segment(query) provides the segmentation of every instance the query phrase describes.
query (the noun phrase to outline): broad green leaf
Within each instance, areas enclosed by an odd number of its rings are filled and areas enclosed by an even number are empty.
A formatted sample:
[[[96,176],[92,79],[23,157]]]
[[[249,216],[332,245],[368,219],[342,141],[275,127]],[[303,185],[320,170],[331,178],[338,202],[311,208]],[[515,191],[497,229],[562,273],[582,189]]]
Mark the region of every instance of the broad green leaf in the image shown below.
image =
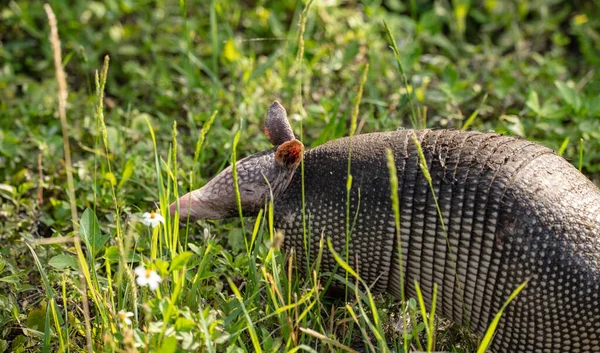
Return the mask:
[[[15,284],[19,283],[22,280],[16,275],[11,275],[7,276],[0,278],[0,282]]]
[[[89,251],[92,257],[94,259],[99,251],[109,239],[109,235],[103,235],[100,230],[97,218],[95,214],[91,209],[87,208],[84,212],[81,217],[80,224],[80,231],[81,237]]]
[[[196,245],[192,243],[188,243],[188,247],[195,253],[198,255],[202,256],[204,254],[204,250]]]
[[[540,113],[542,117],[546,119],[561,119],[570,114],[570,108],[564,105],[559,107],[558,105],[549,101],[543,103]]]
[[[120,261],[120,255],[119,250],[117,246],[112,246],[105,248],[105,252],[103,257],[108,260],[109,263],[112,264],[116,263]],[[140,255],[136,253],[132,250],[131,249],[129,253],[126,257],[126,261],[129,263],[135,263],[141,261],[141,259]]]
[[[9,346],[8,341],[4,340],[0,340],[0,353],[2,353],[6,352]]]
[[[70,267],[74,269],[78,269],[79,267],[77,260],[72,256],[70,255],[65,254],[62,254],[55,256],[49,260],[48,264],[53,267],[57,269],[62,270],[68,267]]]
[[[591,96],[587,102],[588,106],[588,111],[589,117],[600,117],[600,99],[599,99],[595,97],[593,99]]]
[[[158,353],[175,353],[177,349],[177,338],[174,336],[168,336],[170,337],[165,338],[160,348],[157,352]]]
[[[11,196],[15,196],[15,187],[7,184],[0,184],[0,191],[2,191]]]
[[[181,331],[189,331],[194,328],[196,327],[196,323],[192,320],[180,317],[176,319],[175,323],[175,327],[178,332]]]
[[[119,262],[119,251],[117,247],[118,246],[110,246],[105,249],[104,258],[111,264],[113,264]]]
[[[170,272],[181,269],[186,265],[193,253],[188,251],[186,251],[179,254],[174,258],[172,259],[171,263]]]
[[[153,262],[156,267],[159,273],[164,276],[164,275],[168,274],[169,264],[167,261],[161,259],[157,259]]]
[[[576,112],[580,112],[582,104],[582,100],[578,93],[571,87],[564,83],[559,81],[555,81],[555,84],[559,91],[561,98]]]
[[[42,302],[40,307],[32,310],[28,313],[26,322],[26,326],[31,329],[39,331],[43,330],[45,326],[46,316],[46,302]]]

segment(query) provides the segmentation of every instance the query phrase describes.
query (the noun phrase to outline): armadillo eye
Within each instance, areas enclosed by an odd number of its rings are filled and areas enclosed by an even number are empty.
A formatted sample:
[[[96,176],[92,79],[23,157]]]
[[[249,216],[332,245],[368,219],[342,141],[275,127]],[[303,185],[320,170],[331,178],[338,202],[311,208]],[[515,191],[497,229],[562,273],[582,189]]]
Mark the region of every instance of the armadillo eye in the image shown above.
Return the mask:
[[[242,191],[247,194],[254,194],[254,190],[250,189],[244,188]]]

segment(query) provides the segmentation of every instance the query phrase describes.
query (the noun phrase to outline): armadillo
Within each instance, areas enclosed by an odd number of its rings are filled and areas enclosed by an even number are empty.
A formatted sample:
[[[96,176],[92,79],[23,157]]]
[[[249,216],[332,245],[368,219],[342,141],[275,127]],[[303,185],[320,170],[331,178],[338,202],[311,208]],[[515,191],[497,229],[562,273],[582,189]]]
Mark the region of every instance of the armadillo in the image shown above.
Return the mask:
[[[264,130],[274,148],[239,160],[236,164],[242,211],[245,216],[253,216],[273,198],[275,227],[284,234],[284,249],[294,248],[301,268],[317,257],[319,238],[329,236],[336,251],[344,255],[347,236],[347,199],[350,207],[349,261],[375,292],[386,292],[400,297],[401,270],[407,296],[416,297],[414,282],[418,282],[426,303],[431,303],[434,283],[438,286],[437,313],[482,334],[512,292],[526,280],[528,284],[504,312],[492,343],[492,352],[600,352],[600,190],[568,162],[550,149],[526,140],[499,134],[445,130],[405,130],[364,134],[333,140],[306,151],[293,134],[284,108],[276,101],[268,109]],[[183,196],[169,207],[172,215],[179,208],[181,218],[214,219],[238,216],[238,209],[230,166],[204,186]],[[397,171],[400,214],[400,235],[398,240],[391,200],[387,150],[392,151]],[[330,251],[324,251],[321,271],[333,271],[337,264]],[[422,169],[415,140],[420,144],[431,179],[431,187]],[[304,244],[302,177],[304,181],[305,220],[308,243]],[[349,155],[351,160],[352,185],[348,195],[347,187]],[[304,175],[297,168],[303,157]]]

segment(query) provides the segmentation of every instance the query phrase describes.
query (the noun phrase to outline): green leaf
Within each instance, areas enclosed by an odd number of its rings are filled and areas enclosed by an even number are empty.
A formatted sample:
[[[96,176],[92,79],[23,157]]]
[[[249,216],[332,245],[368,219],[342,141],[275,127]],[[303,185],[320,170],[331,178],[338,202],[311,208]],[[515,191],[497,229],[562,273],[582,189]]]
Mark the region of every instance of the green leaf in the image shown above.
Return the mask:
[[[0,282],[3,282],[13,284],[18,284],[21,280],[18,275],[13,275],[15,274],[11,275],[0,278]]]
[[[186,251],[179,254],[174,258],[172,259],[171,263],[170,272],[181,269],[186,265],[193,253],[188,251]]]
[[[14,197],[16,193],[14,192],[16,191],[14,187],[15,186],[13,186],[6,184],[0,184],[0,191],[1,191],[7,195]]]
[[[181,331],[189,331],[194,328],[196,327],[196,323],[192,320],[180,317],[176,319],[175,323],[175,327],[178,332]]]
[[[117,183],[116,178],[114,174],[110,172],[106,172],[104,175],[104,180],[108,181],[111,185],[111,186],[115,186]]]
[[[111,264],[117,263],[119,260],[119,251],[117,247],[118,246],[110,246],[105,249],[104,258]]]
[[[191,243],[188,243],[188,247],[195,253],[198,255],[202,256],[204,254],[204,250],[196,245]]]
[[[177,346],[177,338],[174,336],[170,336],[166,338],[165,338],[162,345],[161,346],[157,353],[172,353],[176,352]]]
[[[26,322],[26,326],[31,329],[39,331],[43,330],[45,326],[46,316],[46,303],[42,301],[40,308],[33,309],[28,313]]]
[[[570,113],[570,108],[564,105],[559,107],[558,105],[549,101],[543,103],[540,114],[546,119],[562,119]]]
[[[529,93],[526,103],[526,106],[533,111],[536,115],[541,116],[543,116],[541,110],[541,108],[538,95],[536,91],[532,90]]]
[[[578,93],[571,87],[564,83],[559,81],[555,81],[555,84],[559,91],[561,98],[576,112],[580,112],[582,105],[582,100]]]
[[[121,179],[118,184],[117,189],[120,190],[123,186],[130,178],[133,174],[134,167],[136,162],[132,159],[128,159],[126,163]]]
[[[104,257],[111,265],[120,261],[120,255],[119,250],[117,246],[110,246],[105,249]],[[132,250],[130,250],[128,255],[126,257],[126,261],[129,263],[133,263],[141,261],[141,259],[140,255],[136,253]]]
[[[79,268],[77,260],[72,256],[70,255],[63,254],[55,256],[49,260],[48,264],[53,267],[57,269],[62,270],[68,267],[70,267],[74,269],[78,269]]]
[[[109,239],[109,235],[102,235],[99,226],[97,218],[95,214],[91,209],[87,208],[84,212],[81,217],[80,226],[80,231],[81,237],[84,242],[90,253],[92,258],[95,258],[99,251]]]
[[[154,262],[154,264],[158,270],[159,273],[164,276],[164,275],[168,274],[169,263],[167,261],[160,259],[156,259]]]
[[[590,117],[600,117],[600,99],[596,98],[591,98],[591,96],[587,102],[588,106],[588,113]]]
[[[7,341],[5,340],[0,340],[0,353],[3,353],[7,351],[8,347],[9,346]]]

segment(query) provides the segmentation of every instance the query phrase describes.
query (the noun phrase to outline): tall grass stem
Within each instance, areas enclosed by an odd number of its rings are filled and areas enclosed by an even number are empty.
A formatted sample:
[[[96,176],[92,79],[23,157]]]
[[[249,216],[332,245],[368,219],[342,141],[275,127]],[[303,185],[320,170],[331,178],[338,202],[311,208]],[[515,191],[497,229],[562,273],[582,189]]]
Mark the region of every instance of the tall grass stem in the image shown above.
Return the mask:
[[[58,33],[57,22],[55,15],[50,4],[46,3],[44,9],[47,15],[50,28],[50,40],[54,61],[55,73],[58,86],[58,99],[59,117],[61,125],[67,179],[68,189],[67,189],[74,232],[77,233],[79,225],[78,215],[75,197],[75,189],[73,177],[73,171],[71,157],[69,137],[69,128],[67,120],[66,110],[68,93],[68,88],[64,71],[62,64],[62,59],[61,44]]]

